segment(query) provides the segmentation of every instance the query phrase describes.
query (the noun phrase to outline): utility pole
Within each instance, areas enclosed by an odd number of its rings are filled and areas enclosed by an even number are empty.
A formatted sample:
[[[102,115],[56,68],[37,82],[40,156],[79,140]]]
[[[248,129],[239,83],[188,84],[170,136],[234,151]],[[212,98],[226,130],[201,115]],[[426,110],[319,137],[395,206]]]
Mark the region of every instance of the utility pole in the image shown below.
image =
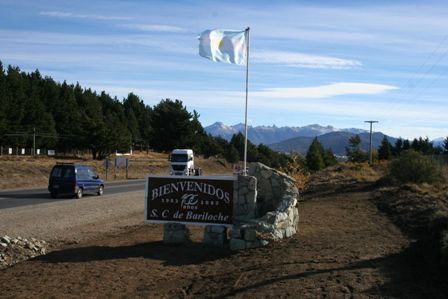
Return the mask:
[[[370,125],[370,135],[369,152],[369,164],[372,165],[372,135],[372,124],[374,123],[378,123],[378,121],[368,120],[370,121],[365,121],[365,123],[369,123]]]

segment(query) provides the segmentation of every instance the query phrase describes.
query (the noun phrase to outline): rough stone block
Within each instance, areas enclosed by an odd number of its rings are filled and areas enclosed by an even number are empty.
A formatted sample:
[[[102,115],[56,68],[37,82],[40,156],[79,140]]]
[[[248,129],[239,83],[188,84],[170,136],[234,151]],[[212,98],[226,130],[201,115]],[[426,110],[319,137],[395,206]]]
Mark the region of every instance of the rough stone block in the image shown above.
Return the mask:
[[[290,226],[286,228],[285,231],[285,237],[288,238],[290,237],[296,233],[296,229],[294,227]]]
[[[289,208],[287,212],[288,214],[289,219],[291,223],[295,223],[296,222],[295,219],[296,221],[296,216],[294,212],[294,209],[297,209],[294,207],[290,207],[292,208]]]
[[[286,214],[288,210],[291,206],[291,198],[286,197],[283,197],[279,203],[277,207],[277,210],[282,212],[286,212]]]
[[[238,228],[233,228],[231,232],[231,237],[234,238],[242,238],[242,233],[240,229]]]
[[[286,213],[282,212],[277,212],[276,211],[275,216],[274,224],[279,224],[283,222],[288,219],[288,215]]]
[[[226,229],[220,233],[214,232],[212,232],[212,228],[204,230],[204,234],[203,243],[214,246],[222,247],[226,245],[228,240],[227,239]]]
[[[267,246],[269,243],[269,241],[265,240],[260,240],[260,245],[263,246]]]
[[[248,182],[248,186],[249,190],[256,190],[257,188],[257,180],[256,178],[251,176]]]
[[[282,229],[275,229],[272,233],[275,239],[283,239],[285,234],[284,235],[284,230]]]
[[[164,232],[163,239],[164,243],[171,244],[181,244],[186,242],[189,241],[189,231],[187,227],[185,225],[176,223],[165,223],[164,226]]]
[[[254,174],[258,173],[259,169],[259,165],[262,163],[250,163],[249,168],[249,175],[253,176]]]
[[[280,187],[281,183],[280,184],[280,179],[276,176],[272,176],[270,180],[272,187]]]
[[[249,192],[249,188],[245,186],[241,187],[240,186],[239,192],[238,190],[239,195],[244,196]]]
[[[260,172],[261,176],[266,179],[269,179],[273,174],[273,172],[266,169],[261,169]]]
[[[244,240],[248,241],[252,241],[256,240],[256,230],[251,228],[247,229],[246,228],[243,232]]]
[[[246,194],[246,202],[251,202],[255,203],[256,201],[257,196],[257,192],[256,190],[252,190]]]
[[[239,250],[246,249],[246,241],[245,241],[241,239],[236,239],[232,238],[231,240],[230,238],[230,243],[229,245],[231,250],[235,250],[233,251]]]
[[[268,179],[261,177],[259,177],[257,183],[257,188],[260,192],[264,190],[269,190],[271,189],[271,185]]]
[[[255,240],[255,241],[246,242],[246,248],[257,248],[261,246],[261,242],[259,240]]]
[[[291,226],[294,224],[290,222],[289,219],[278,223],[276,223],[275,228],[278,229],[286,229],[286,228]]]
[[[213,226],[208,226],[206,227],[210,227],[210,231],[214,233],[220,233],[218,234],[225,233],[227,229],[225,226],[215,225],[211,225]]]
[[[285,188],[277,186],[273,186],[272,189],[272,191],[275,196],[275,197],[279,198],[283,197],[286,192],[285,190],[286,190]]]

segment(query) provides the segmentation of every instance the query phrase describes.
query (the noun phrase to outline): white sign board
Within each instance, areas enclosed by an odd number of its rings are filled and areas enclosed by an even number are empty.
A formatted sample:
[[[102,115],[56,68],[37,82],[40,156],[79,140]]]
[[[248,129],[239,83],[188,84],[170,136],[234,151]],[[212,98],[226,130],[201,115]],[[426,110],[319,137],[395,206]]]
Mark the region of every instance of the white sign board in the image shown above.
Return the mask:
[[[25,148],[22,148],[21,150],[21,154],[24,155],[25,155]]]
[[[55,154],[55,150],[48,150],[48,156],[54,156]]]
[[[11,155],[12,155],[13,151],[13,149],[12,148],[8,148],[8,154]]]

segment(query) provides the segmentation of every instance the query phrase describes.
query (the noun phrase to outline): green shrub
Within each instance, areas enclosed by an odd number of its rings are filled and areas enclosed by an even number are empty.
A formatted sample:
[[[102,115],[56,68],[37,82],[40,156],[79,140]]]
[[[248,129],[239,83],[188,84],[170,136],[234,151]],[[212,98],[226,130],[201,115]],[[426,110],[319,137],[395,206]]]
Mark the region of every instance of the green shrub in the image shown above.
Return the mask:
[[[391,178],[401,183],[427,183],[432,184],[440,182],[443,180],[441,169],[438,163],[430,158],[424,156],[420,153],[413,150],[408,150],[401,153],[400,157],[390,163],[389,173]]]

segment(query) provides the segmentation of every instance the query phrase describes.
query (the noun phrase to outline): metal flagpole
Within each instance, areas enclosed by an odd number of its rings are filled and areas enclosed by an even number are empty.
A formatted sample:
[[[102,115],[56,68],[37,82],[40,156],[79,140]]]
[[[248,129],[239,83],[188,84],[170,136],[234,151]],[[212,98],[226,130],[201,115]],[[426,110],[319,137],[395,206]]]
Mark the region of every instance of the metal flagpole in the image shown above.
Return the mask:
[[[248,108],[248,81],[249,61],[249,33],[250,27],[247,27],[245,31],[246,31],[246,88],[245,109],[245,134],[244,155],[244,167],[243,174],[247,176],[247,170],[246,166],[247,162],[247,152],[248,132],[247,120]]]

